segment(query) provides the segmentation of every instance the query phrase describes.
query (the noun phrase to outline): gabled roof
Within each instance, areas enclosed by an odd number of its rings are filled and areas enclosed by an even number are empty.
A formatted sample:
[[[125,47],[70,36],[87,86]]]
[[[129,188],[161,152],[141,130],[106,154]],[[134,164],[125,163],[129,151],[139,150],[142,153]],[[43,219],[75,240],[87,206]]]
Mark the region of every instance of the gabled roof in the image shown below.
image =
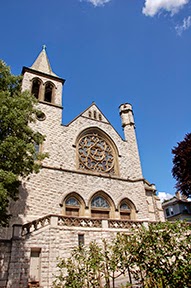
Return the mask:
[[[94,102],[92,104],[77,116],[71,121],[66,125],[68,126],[77,119],[77,118],[82,117],[88,118],[93,120],[106,123],[111,125],[107,118],[104,115]]]
[[[44,73],[49,75],[59,77],[52,71],[46,52],[46,47],[44,44],[42,50],[40,53],[33,64],[30,68],[37,71]]]
[[[80,116],[89,118],[103,122],[108,123],[109,123],[109,122],[102,112],[101,111],[94,102],[89,106],[89,107],[80,114]]]
[[[175,196],[170,199],[166,200],[162,203],[162,207],[164,207],[176,204],[176,203],[180,203],[178,204],[182,203],[186,204],[191,205],[191,201],[187,200],[189,199],[180,198],[175,195]]]
[[[65,125],[64,123],[64,126],[68,126],[78,119],[80,117],[88,118],[94,121],[98,122],[102,122],[106,124],[111,125],[112,127],[121,139],[123,140],[120,135],[109,121],[102,112],[97,106],[94,101],[92,104],[81,113],[77,116],[71,121],[67,124]]]

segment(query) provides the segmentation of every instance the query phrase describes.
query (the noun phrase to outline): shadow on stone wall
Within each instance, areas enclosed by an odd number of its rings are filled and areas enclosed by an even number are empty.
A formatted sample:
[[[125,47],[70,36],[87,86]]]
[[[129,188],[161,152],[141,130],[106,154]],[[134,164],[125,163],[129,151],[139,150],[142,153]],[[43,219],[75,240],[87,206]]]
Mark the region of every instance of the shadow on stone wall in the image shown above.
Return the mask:
[[[16,201],[11,201],[10,206],[10,212],[12,216],[10,220],[9,227],[0,229],[0,288],[28,288],[28,279],[30,260],[30,251],[25,246],[25,242],[22,236],[22,232],[23,218],[26,214],[28,209],[26,202],[27,202],[28,192],[26,187],[24,182],[19,189],[19,199]]]
[[[10,204],[10,209],[12,216],[12,220],[13,224],[23,224],[23,217],[26,216],[27,212],[29,208],[26,203],[27,203],[28,193],[25,182],[23,182],[21,186],[19,188],[19,197],[17,201],[11,201]]]

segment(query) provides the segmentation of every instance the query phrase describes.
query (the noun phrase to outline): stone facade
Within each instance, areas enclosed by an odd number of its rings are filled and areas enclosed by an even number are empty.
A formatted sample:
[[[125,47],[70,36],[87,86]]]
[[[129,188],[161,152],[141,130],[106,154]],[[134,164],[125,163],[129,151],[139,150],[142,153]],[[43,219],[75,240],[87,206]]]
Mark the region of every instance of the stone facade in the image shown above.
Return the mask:
[[[43,152],[48,152],[49,156],[43,161],[40,173],[31,175],[30,179],[23,181],[18,201],[10,205],[13,216],[11,222],[14,226],[13,235],[11,229],[2,230],[1,237],[4,241],[6,258],[7,270],[4,274],[3,279],[0,283],[0,287],[33,287],[41,287],[46,288],[51,287],[56,271],[57,257],[67,257],[72,248],[78,245],[79,235],[83,235],[85,245],[95,239],[99,242],[103,238],[110,239],[115,236],[117,232],[130,232],[132,225],[139,225],[153,221],[164,220],[163,212],[158,198],[156,194],[156,187],[143,178],[136,139],[132,107],[128,104],[120,105],[120,113],[124,130],[125,139],[122,139],[104,115],[94,103],[67,125],[62,125],[62,86],[65,81],[52,72],[45,50],[43,49],[32,67],[23,69],[23,84],[22,89],[32,91],[39,100],[39,107],[45,115],[33,124],[33,128],[46,135],[46,140],[40,148]]]

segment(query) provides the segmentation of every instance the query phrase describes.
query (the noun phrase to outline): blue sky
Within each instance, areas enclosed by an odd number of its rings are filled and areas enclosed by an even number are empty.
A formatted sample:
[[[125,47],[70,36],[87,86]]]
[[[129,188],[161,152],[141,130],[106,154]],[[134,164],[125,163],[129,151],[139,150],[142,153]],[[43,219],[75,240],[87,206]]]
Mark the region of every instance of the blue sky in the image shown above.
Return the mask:
[[[172,162],[171,148],[178,142],[182,140],[185,134],[190,132],[191,115],[190,111],[191,103],[191,4],[189,0],[74,0],[59,0],[53,1],[47,0],[19,1],[7,0],[1,2],[1,15],[0,19],[1,31],[0,57],[11,67],[14,74],[20,74],[22,66],[31,66],[40,51],[43,44],[47,45],[47,51],[53,71],[66,80],[63,96],[63,103],[64,109],[63,120],[66,124],[94,101],[119,133],[123,136],[118,109],[119,105],[127,102],[133,104],[136,125],[136,129],[144,177],[156,185],[158,190],[173,194],[175,182],[171,176]]]

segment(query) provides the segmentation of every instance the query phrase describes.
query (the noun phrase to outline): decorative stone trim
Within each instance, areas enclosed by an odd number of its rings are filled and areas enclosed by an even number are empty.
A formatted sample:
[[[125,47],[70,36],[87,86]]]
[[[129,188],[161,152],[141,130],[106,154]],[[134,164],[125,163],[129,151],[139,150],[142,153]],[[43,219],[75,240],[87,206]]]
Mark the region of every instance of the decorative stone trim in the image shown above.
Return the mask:
[[[133,229],[138,228],[143,225],[144,222],[143,221],[139,221],[123,220],[116,220],[108,219],[108,226],[109,228],[122,229]]]
[[[136,182],[140,182],[144,181],[144,178],[131,179],[129,178],[121,178],[117,176],[109,174],[102,174],[94,172],[84,171],[79,170],[77,171],[75,170],[65,169],[61,167],[55,167],[42,164],[42,168],[47,169],[59,171],[67,172],[71,173],[80,174],[91,176],[97,177],[110,178],[116,180],[118,180],[128,182],[134,183]]]
[[[71,226],[77,227],[75,226],[81,227],[98,228],[102,228],[102,221],[101,219],[87,218],[70,217],[64,216],[58,216],[58,226],[66,226],[73,227]]]
[[[47,216],[41,218],[25,224],[22,227],[22,232],[21,234],[23,237],[46,226],[50,225],[50,223],[51,215],[47,215]]]
[[[106,229],[104,228],[115,229],[127,229],[129,230],[141,227],[143,225],[147,228],[150,222],[152,221],[133,221],[129,220],[111,219],[102,219],[92,218],[76,217],[57,215],[48,215],[46,216],[41,218],[25,224],[22,227],[22,231],[21,233],[22,237],[25,237],[33,232],[38,230],[47,226],[62,227],[64,226],[69,227],[95,228],[99,228]]]

